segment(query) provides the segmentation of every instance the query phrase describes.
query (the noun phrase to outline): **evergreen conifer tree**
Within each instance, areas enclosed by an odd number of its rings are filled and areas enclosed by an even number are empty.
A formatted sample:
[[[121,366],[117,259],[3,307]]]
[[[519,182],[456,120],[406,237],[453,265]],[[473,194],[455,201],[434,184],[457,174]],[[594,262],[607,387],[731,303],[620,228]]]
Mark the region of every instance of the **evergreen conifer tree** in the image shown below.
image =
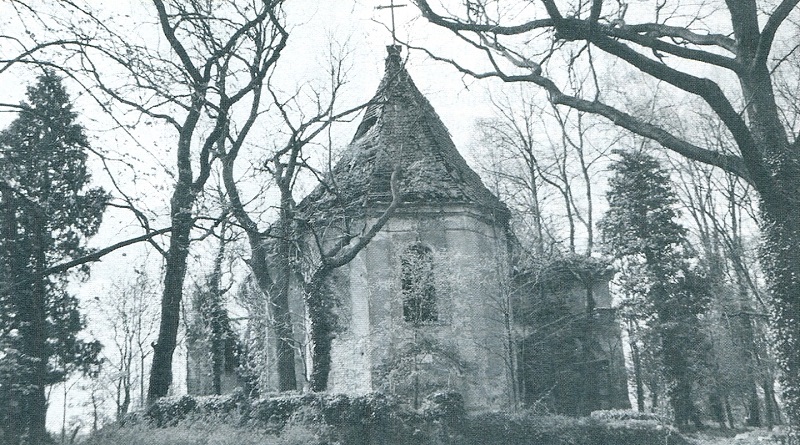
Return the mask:
[[[85,240],[97,232],[108,196],[101,188],[88,188],[90,177],[86,167],[88,141],[72,110],[72,105],[59,77],[47,70],[27,92],[27,101],[21,104],[18,117],[0,135],[0,195],[2,208],[0,212],[0,251],[3,267],[0,320],[0,343],[3,347],[0,371],[0,430],[6,429],[0,437],[6,443],[45,443],[48,439],[45,427],[47,404],[46,387],[65,380],[73,371],[93,372],[98,364],[99,342],[79,339],[78,334],[84,326],[76,298],[66,291],[67,278],[66,274],[48,275],[45,271],[55,263],[79,257],[87,253]]]
[[[694,388],[699,379],[705,356],[705,344],[698,316],[704,312],[709,300],[709,292],[701,273],[691,265],[691,257],[686,248],[686,231],[677,220],[679,215],[675,207],[678,198],[672,188],[669,175],[655,158],[643,152],[631,151],[617,151],[620,159],[611,166],[614,175],[610,180],[608,193],[609,209],[599,224],[607,250],[618,261],[625,265],[621,269],[636,275],[623,277],[622,284],[631,287],[624,293],[639,296],[635,308],[639,322],[652,332],[657,344],[652,346],[654,355],[659,358],[676,423],[681,428],[692,422],[699,426],[701,422],[694,398]]]

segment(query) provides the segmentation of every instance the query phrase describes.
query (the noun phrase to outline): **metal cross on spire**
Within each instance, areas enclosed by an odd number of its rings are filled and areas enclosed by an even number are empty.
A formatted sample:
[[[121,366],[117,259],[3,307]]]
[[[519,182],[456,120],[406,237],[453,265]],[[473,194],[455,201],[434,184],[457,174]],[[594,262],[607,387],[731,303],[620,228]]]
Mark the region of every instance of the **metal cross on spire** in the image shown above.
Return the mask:
[[[391,15],[391,29],[393,44],[397,44],[398,42],[396,37],[395,26],[395,16],[394,9],[407,6],[406,4],[395,5],[394,0],[390,0],[390,5],[381,5],[374,8],[377,9],[390,9]]]

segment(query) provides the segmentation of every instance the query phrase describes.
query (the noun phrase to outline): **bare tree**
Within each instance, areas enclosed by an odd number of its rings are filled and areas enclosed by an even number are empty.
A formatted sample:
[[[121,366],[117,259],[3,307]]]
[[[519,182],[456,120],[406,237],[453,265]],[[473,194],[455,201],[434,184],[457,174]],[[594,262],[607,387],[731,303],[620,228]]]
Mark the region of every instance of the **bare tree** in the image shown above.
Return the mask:
[[[775,82],[798,47],[790,16],[797,13],[798,0],[784,0],[775,5],[760,4],[755,0],[740,2],[709,1],[691,5],[679,2],[650,5],[596,1],[557,3],[553,0],[543,0],[538,7],[522,2],[516,7],[493,8],[494,1],[466,1],[460,12],[437,12],[443,9],[427,0],[415,0],[424,17],[437,25],[452,31],[456,38],[484,55],[488,70],[470,67],[452,57],[432,55],[477,78],[496,77],[511,82],[530,82],[546,89],[551,102],[606,117],[618,126],[649,139],[685,157],[723,169],[748,181],[759,194],[761,223],[764,239],[762,261],[771,293],[771,319],[777,334],[777,348],[784,379],[784,398],[792,424],[800,424],[800,345],[796,315],[800,310],[800,262],[796,256],[800,248],[800,222],[793,216],[800,196],[800,141],[791,109],[796,98],[786,101],[775,93]],[[734,140],[737,153],[732,155],[681,137],[661,123],[625,111],[611,95],[613,79],[597,79],[594,91],[575,92],[564,89],[555,76],[566,68],[555,58],[569,48],[583,48],[583,63],[593,66],[596,59],[616,63],[615,69],[624,70],[630,79],[656,80],[673,92],[697,97]],[[738,91],[715,80],[727,76],[738,81]],[[579,63],[574,58],[565,65]],[[678,113],[679,119],[689,115]]]
[[[722,346],[712,349],[715,361],[711,371],[720,374],[717,383],[719,403],[729,407],[728,394],[733,390],[741,391],[749,426],[774,425],[778,419],[774,396],[774,365],[765,343],[766,333],[767,307],[752,246],[755,240],[747,235],[756,224],[755,217],[756,211],[750,185],[735,176],[705,165],[679,159],[672,162],[681,179],[677,182],[682,203],[692,221],[699,253],[714,289],[713,313],[709,319],[709,331]],[[709,145],[726,143],[725,135],[721,134],[709,139]],[[728,417],[728,422],[733,425],[732,411],[727,408],[716,411]],[[759,395],[759,388],[764,392],[763,415]]]
[[[103,355],[106,365],[101,379],[106,379],[109,383],[115,405],[117,419],[122,418],[132,407],[144,405],[146,386],[144,378],[148,371],[147,362],[152,352],[151,344],[155,339],[158,316],[156,304],[158,292],[144,268],[140,266],[134,269],[135,276],[131,281],[115,283],[109,291],[95,298],[96,307],[103,316],[103,322],[108,324],[107,330],[111,335],[107,341],[110,347]]]
[[[225,159],[224,178],[231,200],[233,213],[248,235],[251,247],[250,266],[261,291],[268,296],[274,313],[272,318],[278,341],[277,351],[279,386],[281,390],[295,389],[294,350],[291,313],[289,307],[290,277],[300,277],[311,321],[311,340],[313,344],[314,368],[312,372],[312,390],[324,390],[327,385],[327,371],[330,359],[329,352],[330,342],[329,333],[315,335],[315,329],[321,329],[324,320],[315,316],[315,310],[321,310],[325,303],[321,300],[325,281],[332,271],[350,262],[369,242],[386,223],[400,203],[400,192],[396,181],[397,171],[392,174],[392,201],[381,215],[373,222],[355,231],[346,231],[331,247],[325,244],[326,239],[312,227],[301,228],[298,224],[293,193],[295,178],[302,163],[303,148],[311,139],[303,134],[309,126],[304,124],[294,129],[289,143],[268,160],[274,178],[281,191],[281,201],[278,220],[269,230],[262,232],[244,208],[232,171],[237,151],[231,150]],[[321,125],[309,132],[317,134],[334,120],[327,111],[325,116],[318,116]],[[311,253],[299,246],[308,242],[310,237],[314,246]],[[304,256],[305,270],[298,270],[298,256]],[[276,246],[274,254],[269,251],[270,243]]]
[[[332,242],[326,231],[329,227],[317,227],[304,221],[302,216],[297,214],[295,192],[296,179],[305,171],[322,187],[336,194],[337,186],[326,172],[332,161],[331,147],[321,151],[315,139],[325,134],[332,124],[347,118],[366,107],[366,103],[343,109],[339,107],[340,92],[346,82],[345,56],[332,53],[328,86],[313,88],[311,92],[300,91],[286,99],[282,99],[279,92],[269,87],[272,102],[281,114],[286,134],[285,142],[266,157],[262,165],[270,174],[279,191],[278,218],[267,230],[260,229],[254,217],[248,213],[234,177],[235,162],[241,151],[241,142],[233,140],[223,159],[223,178],[231,203],[231,211],[248,236],[251,250],[250,267],[261,291],[268,296],[277,340],[278,385],[281,390],[295,389],[297,385],[295,374],[295,352],[298,348],[293,339],[292,316],[289,307],[290,283],[294,276],[300,281],[310,322],[313,363],[311,386],[313,390],[325,390],[330,362],[329,348],[332,338],[328,318],[330,307],[329,296],[324,295],[325,282],[332,271],[349,263],[383,227],[400,203],[400,194],[397,184],[397,170],[392,175],[392,200],[374,221],[351,227],[338,227],[340,236]],[[313,167],[309,160],[314,157],[328,157],[328,166],[322,170]],[[297,99],[304,95],[312,98],[306,105]]]
[[[56,14],[50,15],[21,1],[13,2],[17,10],[29,12],[35,22],[48,33],[58,34],[55,39],[24,45],[20,53],[5,58],[2,70],[20,63],[52,66],[61,70],[78,83],[117,124],[117,129],[130,133],[129,128],[138,123],[160,122],[175,131],[175,183],[170,202],[170,227],[158,233],[172,232],[167,247],[152,243],[166,258],[159,339],[155,344],[148,397],[152,401],[167,394],[172,378],[172,357],[175,347],[191,232],[199,222],[196,205],[200,199],[216,158],[215,145],[229,135],[247,134],[252,122],[243,128],[236,126],[236,117],[259,104],[256,91],[267,76],[284,47],[289,33],[282,26],[282,0],[255,1],[248,4],[233,2],[189,2],[153,0],[152,5],[158,31],[166,42],[166,49],[131,37],[131,28],[120,22],[107,21],[88,6],[66,1],[63,20]],[[153,237],[148,218],[128,204],[148,232],[146,240]],[[133,124],[122,121],[120,110],[135,116]],[[39,58],[52,48],[59,57]],[[76,261],[92,261],[103,255],[93,255]],[[55,267],[73,268],[75,262]],[[150,25],[138,22],[139,30]],[[50,19],[57,23],[58,29],[51,27]]]
[[[594,246],[594,204],[593,187],[598,161],[604,158],[606,150],[591,141],[594,126],[583,112],[564,111],[550,105],[537,103],[536,96],[529,95],[520,88],[521,99],[513,99],[505,95],[492,98],[493,109],[498,118],[480,121],[477,126],[480,135],[482,158],[484,172],[495,179],[497,192],[510,204],[517,215],[517,223],[523,236],[528,232],[533,255],[540,257],[554,249],[574,253],[581,244],[586,255],[590,254]],[[485,150],[493,150],[489,156],[485,156]]]

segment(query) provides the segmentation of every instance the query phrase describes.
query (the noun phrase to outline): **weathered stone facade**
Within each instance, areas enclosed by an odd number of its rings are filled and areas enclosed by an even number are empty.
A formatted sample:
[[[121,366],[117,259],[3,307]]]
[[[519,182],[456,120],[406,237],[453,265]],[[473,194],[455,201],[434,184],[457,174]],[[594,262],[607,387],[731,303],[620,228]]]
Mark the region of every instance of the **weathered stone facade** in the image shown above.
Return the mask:
[[[194,395],[212,395],[217,393],[214,380],[210,341],[205,340],[191,339],[187,339],[187,353],[186,357],[187,361],[186,387],[187,393]],[[225,394],[230,392],[242,384],[235,370],[223,364],[219,384],[219,393]]]
[[[587,415],[595,410],[631,408],[628,398],[627,379],[620,324],[609,291],[609,281],[614,272],[604,261],[589,257],[573,256],[555,260],[536,271],[519,272],[515,277],[515,313],[519,339],[519,373],[521,399],[528,405],[538,404],[560,413],[574,415]]]
[[[511,374],[508,364],[508,335],[503,309],[507,304],[504,288],[508,270],[507,240],[503,228],[464,207],[424,208],[405,209],[393,218],[375,239],[349,264],[336,273],[336,283],[341,292],[340,322],[345,328],[334,341],[329,389],[334,392],[357,393],[384,391],[400,395],[413,404],[433,390],[450,390],[462,393],[468,406],[501,408],[509,404],[511,396]],[[405,317],[403,284],[401,274],[403,252],[415,245],[425,246],[432,251],[436,320],[416,322]]]

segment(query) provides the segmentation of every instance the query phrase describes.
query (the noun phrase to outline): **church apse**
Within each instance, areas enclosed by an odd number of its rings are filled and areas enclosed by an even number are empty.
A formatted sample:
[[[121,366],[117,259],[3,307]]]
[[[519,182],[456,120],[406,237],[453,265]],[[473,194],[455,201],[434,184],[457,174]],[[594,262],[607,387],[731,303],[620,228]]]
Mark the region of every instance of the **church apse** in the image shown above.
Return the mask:
[[[434,215],[402,214],[392,219],[387,228],[349,265],[340,272],[349,277],[349,302],[340,306],[347,322],[332,344],[334,350],[329,389],[335,392],[357,392],[382,391],[397,395],[414,405],[431,392],[441,390],[461,392],[469,406],[505,408],[510,401],[511,374],[504,356],[507,351],[504,318],[498,309],[503,296],[501,281],[507,272],[504,236],[498,236],[490,225],[472,220],[470,216],[454,208]],[[497,267],[486,267],[496,261]]]

